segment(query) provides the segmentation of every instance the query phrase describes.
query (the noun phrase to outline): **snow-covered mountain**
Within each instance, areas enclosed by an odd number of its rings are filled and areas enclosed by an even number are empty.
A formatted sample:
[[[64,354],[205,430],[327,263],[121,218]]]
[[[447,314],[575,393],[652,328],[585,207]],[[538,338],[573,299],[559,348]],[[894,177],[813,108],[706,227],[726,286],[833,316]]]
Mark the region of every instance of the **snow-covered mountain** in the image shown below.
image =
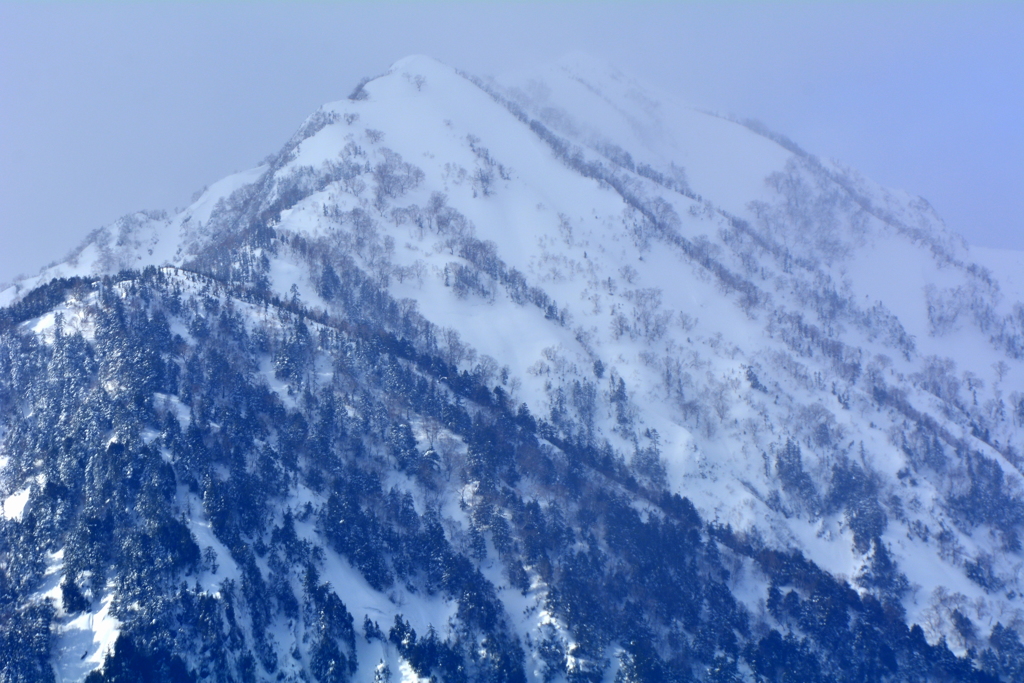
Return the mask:
[[[1012,254],[972,252],[921,199],[888,190],[759,126],[689,109],[588,58],[575,55],[541,73],[485,82],[423,57],[410,57],[313,114],[277,155],[209,187],[179,214],[139,212],[92,234],[69,259],[0,293],[0,680],[158,680],[1019,680],[1024,674],[1023,626],[1024,284]]]

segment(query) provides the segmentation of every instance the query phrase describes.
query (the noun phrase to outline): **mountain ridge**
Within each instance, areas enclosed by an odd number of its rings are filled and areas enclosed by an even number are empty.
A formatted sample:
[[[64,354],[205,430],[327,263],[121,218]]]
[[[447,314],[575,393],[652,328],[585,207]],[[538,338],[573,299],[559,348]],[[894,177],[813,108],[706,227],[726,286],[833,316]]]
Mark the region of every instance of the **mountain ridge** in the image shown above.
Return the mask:
[[[564,65],[517,86],[480,81],[424,57],[410,57],[310,117],[282,150],[259,167],[224,179],[178,215],[135,214],[93,234],[71,260],[0,294],[7,340],[3,482],[5,533],[22,533],[58,481],[79,482],[78,465],[28,458],[11,439],[35,444],[34,415],[62,401],[42,394],[18,414],[19,366],[35,364],[57,382],[55,350],[71,346],[121,412],[99,458],[114,461],[158,447],[167,466],[151,466],[178,489],[165,503],[183,512],[182,531],[161,516],[161,524],[212,550],[177,567],[198,582],[191,601],[218,595],[215,564],[240,584],[248,620],[237,629],[259,656],[223,664],[222,675],[331,676],[350,665],[367,677],[370,657],[409,677],[454,669],[423,664],[406,627],[458,651],[475,638],[497,637],[505,654],[472,665],[532,680],[682,675],[711,680],[716,648],[730,654],[717,665],[730,676],[783,679],[764,659],[785,652],[823,673],[836,661],[802,605],[818,581],[856,613],[883,607],[906,623],[901,654],[885,654],[879,680],[910,670],[910,651],[973,675],[1005,676],[1015,665],[976,659],[978,650],[1006,658],[1020,624],[1021,428],[1024,424],[1024,309],[943,225],[926,202],[891,193],[760,129],[657,101],[627,80]],[[745,645],[698,645],[701,616],[637,617],[628,628],[653,628],[660,653],[636,650],[581,593],[558,599],[570,578],[615,572],[595,559],[600,549],[659,576],[701,563],[709,573],[707,589],[731,594],[722,609]],[[65,570],[60,527],[41,584],[19,596],[25,606],[54,597],[60,644],[91,632],[71,618],[82,604],[132,625],[127,588],[79,587],[100,569]],[[604,517],[596,532],[570,524],[551,538],[578,538],[566,558],[531,531],[563,515],[562,499],[600,502]],[[295,594],[337,614],[395,616],[392,632],[357,640],[345,622],[315,627],[291,607]],[[431,579],[430,561],[386,540],[395,533],[405,543],[426,533],[438,552],[484,593],[460,603],[452,584]],[[680,534],[694,555],[660,563],[617,536],[620,523],[642,534]],[[304,579],[270,563],[297,556],[283,539],[298,508],[308,552]],[[256,520],[235,519],[223,502],[246,510],[244,485],[258,471],[269,496]],[[203,659],[155,634],[142,650],[171,653],[195,677]],[[112,678],[120,662],[112,635],[83,658]],[[249,425],[210,376],[230,367],[246,414],[263,416]],[[367,476],[397,507],[388,513],[345,487]],[[292,588],[272,608],[260,607],[255,586],[271,579]],[[380,547],[341,531],[352,514],[385,539]],[[247,446],[239,453],[218,434],[230,422]],[[109,336],[135,319],[134,349]],[[387,576],[404,576],[409,585],[387,595]],[[311,572],[345,581],[323,591]],[[76,672],[64,647],[57,669]],[[642,132],[661,125],[655,150]],[[542,634],[558,657],[531,643]],[[293,636],[297,663],[284,664]]]

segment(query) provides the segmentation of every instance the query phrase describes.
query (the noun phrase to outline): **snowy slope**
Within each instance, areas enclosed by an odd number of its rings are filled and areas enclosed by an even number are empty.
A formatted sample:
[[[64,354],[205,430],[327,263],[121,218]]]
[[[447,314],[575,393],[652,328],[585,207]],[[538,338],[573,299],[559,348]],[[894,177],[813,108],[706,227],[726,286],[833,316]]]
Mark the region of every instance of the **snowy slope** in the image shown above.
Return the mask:
[[[543,72],[483,83],[426,57],[408,57],[346,99],[323,106],[269,164],[225,178],[178,215],[135,214],[93,234],[72,258],[0,294],[4,306],[54,277],[101,275],[153,265],[235,278],[327,315],[340,311],[323,263],[347,263],[361,270],[407,312],[415,312],[435,327],[438,353],[551,423],[568,440],[607,445],[626,458],[639,476],[691,499],[703,518],[776,547],[794,549],[866,595],[881,555],[890,555],[906,579],[897,592],[910,622],[920,624],[931,643],[945,637],[958,654],[970,644],[953,626],[952,612],[964,613],[987,634],[995,625],[1024,622],[1018,510],[1024,503],[1021,477],[1024,418],[1024,312],[1019,255],[967,248],[921,199],[886,190],[833,162],[820,160],[764,130],[685,107],[588,58],[577,54]],[[390,621],[394,610],[347,566],[332,568],[333,584],[351,586],[358,609]],[[751,569],[734,591],[752,613],[764,609],[770,579]],[[448,619],[451,607],[404,596],[422,612],[404,611],[419,633]],[[28,496],[13,484],[2,490],[5,518],[19,516]],[[515,628],[537,635],[546,618],[543,609]],[[362,667],[388,656],[360,645]],[[515,591],[505,592],[506,606],[524,598]]]

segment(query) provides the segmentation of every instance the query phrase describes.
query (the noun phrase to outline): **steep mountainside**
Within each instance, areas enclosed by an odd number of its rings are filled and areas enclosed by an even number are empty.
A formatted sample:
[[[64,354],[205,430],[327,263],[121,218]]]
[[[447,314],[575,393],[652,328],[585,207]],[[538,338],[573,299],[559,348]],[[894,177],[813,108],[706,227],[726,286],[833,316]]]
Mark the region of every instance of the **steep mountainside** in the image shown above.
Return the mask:
[[[545,72],[499,82],[471,78],[425,57],[410,57],[311,116],[279,153],[204,190],[184,212],[132,214],[93,234],[66,260],[0,295],[0,681],[361,681],[1024,680],[1024,550],[1024,295],[1006,255],[985,255],[997,274],[981,265],[922,199],[890,191],[763,128],[683,107],[584,57],[576,56]]]

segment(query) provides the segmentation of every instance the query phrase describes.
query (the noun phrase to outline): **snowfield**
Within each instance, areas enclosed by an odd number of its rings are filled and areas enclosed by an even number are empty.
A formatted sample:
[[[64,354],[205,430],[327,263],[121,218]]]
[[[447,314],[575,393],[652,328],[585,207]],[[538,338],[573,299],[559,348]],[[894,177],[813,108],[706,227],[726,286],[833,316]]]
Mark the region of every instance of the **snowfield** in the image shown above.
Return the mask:
[[[969,247],[921,199],[886,190],[765,130],[687,107],[584,55],[573,55],[547,70],[483,82],[423,56],[405,57],[350,98],[322,106],[270,163],[214,183],[180,214],[136,213],[92,234],[70,259],[0,293],[0,303],[12,309],[54,278],[96,278],[156,266],[184,300],[209,301],[206,311],[232,307],[255,340],[292,336],[292,318],[236,293],[247,287],[288,310],[321,315],[307,325],[314,346],[356,320],[339,301],[371,301],[368,287],[338,277],[351,268],[392,302],[396,320],[424,320],[437,358],[552,427],[538,442],[541,454],[575,443],[605,447],[622,458],[641,487],[661,487],[692,502],[704,523],[764,547],[797,552],[860,596],[887,596],[928,641],[961,657],[984,646],[995,627],[1024,627],[1024,560],[1018,535],[1024,509],[1024,255]],[[297,542],[320,548],[319,578],[304,580],[296,567],[285,583],[300,595],[317,581],[330,585],[356,619],[353,680],[425,680],[393,642],[361,635],[364,614],[386,633],[399,615],[419,634],[455,638],[462,613],[457,598],[417,589],[414,578],[381,591],[355,560],[321,543],[328,531],[307,512],[330,508],[330,490],[316,491],[290,473],[268,526],[293,524]],[[476,556],[526,654],[526,680],[558,680],[603,666],[605,681],[634,665],[618,642],[576,661],[576,625],[552,609],[552,590],[537,567],[523,562],[528,588],[513,586],[504,553],[488,531]],[[262,556],[245,565],[211,518],[210,495],[179,482],[173,500],[206,560],[190,581],[201,595],[220,596],[252,575],[278,576]],[[103,663],[121,629],[115,598],[95,595],[90,612],[58,613],[55,632],[58,680],[78,680]],[[469,545],[480,503],[475,480],[425,489],[413,473],[383,474],[384,490],[407,493],[417,516],[438,514],[448,543]],[[361,381],[339,358],[324,357],[303,383],[286,378],[272,351],[261,351],[260,386],[287,411],[301,411],[323,387]],[[308,680],[311,664],[310,617],[281,610],[263,626],[283,680]],[[737,603],[766,629],[785,629],[771,596],[779,581],[749,556],[736,555],[728,584]],[[94,343],[96,299],[83,295],[17,324],[20,332],[56,346],[60,335],[79,333]],[[21,522],[43,488],[23,484],[33,465],[0,441],[0,496],[5,523]],[[409,412],[416,449],[457,463],[472,458],[465,436]],[[157,393],[154,401],[184,435],[211,421],[185,394]],[[178,349],[198,348],[207,333],[180,315],[169,320]],[[550,511],[547,494],[527,469],[516,491]],[[558,641],[565,652],[565,671],[554,672],[538,644]],[[638,495],[633,508],[644,521],[665,514]],[[153,425],[146,444],[165,444],[165,425]],[[366,407],[345,405],[347,420],[362,420]],[[272,430],[259,447],[276,449],[283,438]],[[259,641],[255,626],[245,622],[238,637]],[[167,446],[167,468],[185,467]]]

